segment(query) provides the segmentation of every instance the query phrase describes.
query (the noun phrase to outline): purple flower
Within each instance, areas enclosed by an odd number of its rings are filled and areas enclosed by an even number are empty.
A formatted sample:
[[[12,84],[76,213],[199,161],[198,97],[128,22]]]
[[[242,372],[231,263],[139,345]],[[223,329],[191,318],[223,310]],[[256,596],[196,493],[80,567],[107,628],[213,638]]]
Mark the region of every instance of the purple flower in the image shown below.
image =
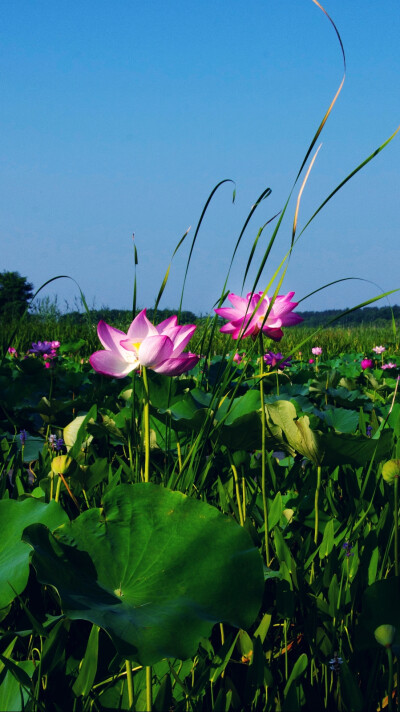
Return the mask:
[[[177,319],[175,315],[155,326],[146,318],[146,309],[143,309],[132,322],[126,334],[102,321],[99,322],[97,332],[104,349],[91,355],[89,360],[94,370],[100,373],[117,378],[122,378],[134,370],[138,370],[142,366],[167,375],[179,375],[190,370],[198,363],[200,356],[190,353],[182,353],[196,329],[195,325],[178,326]]]
[[[371,425],[367,425],[366,428],[366,435],[367,437],[371,437],[372,435],[372,427]]]
[[[251,336],[255,338],[261,329],[271,339],[279,341],[283,335],[282,326],[289,326],[297,324],[304,319],[291,312],[298,304],[291,301],[294,291],[284,295],[277,295],[271,306],[271,300],[267,296],[263,298],[263,292],[253,294],[249,293],[245,298],[232,293],[227,296],[233,307],[227,307],[215,309],[216,314],[228,320],[228,323],[221,327],[220,332],[231,334],[233,339]]]
[[[361,366],[362,370],[365,370],[373,367],[374,364],[372,359],[366,358],[364,358],[361,362]]]
[[[329,660],[330,669],[336,673],[338,674],[340,671],[340,667],[343,663],[343,659],[337,655],[335,651],[334,656],[331,660]]]
[[[32,343],[32,347],[29,351],[29,353],[33,353],[37,355],[41,355],[50,353],[52,349],[52,342],[46,341],[41,342],[41,341],[36,342],[38,343]]]
[[[275,352],[269,351],[264,355],[264,360],[267,366],[274,367],[279,363],[279,369],[283,370],[286,367],[291,365],[291,357],[284,358],[281,352],[273,353]]]
[[[345,554],[347,558],[354,555],[354,554],[352,551],[352,544],[349,542],[344,542],[342,546],[346,553]]]
[[[25,429],[22,429],[19,435],[22,447],[26,446],[25,445],[26,440],[27,436],[27,433]]]
[[[59,437],[61,438],[57,438],[55,445],[56,450],[59,451],[64,447],[64,442],[63,438]]]

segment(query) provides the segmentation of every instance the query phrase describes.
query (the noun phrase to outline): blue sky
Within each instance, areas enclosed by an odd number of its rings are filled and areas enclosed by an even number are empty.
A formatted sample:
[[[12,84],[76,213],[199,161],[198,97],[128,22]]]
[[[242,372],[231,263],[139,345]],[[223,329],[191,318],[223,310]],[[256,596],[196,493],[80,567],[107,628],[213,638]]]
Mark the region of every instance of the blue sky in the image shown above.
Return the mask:
[[[78,282],[91,306],[131,307],[134,274],[132,232],[138,252],[138,305],[152,307],[177,242],[190,225],[190,234],[174,259],[161,307],[178,306],[190,241],[208,195],[217,182],[228,177],[236,182],[236,199],[233,205],[231,183],[219,189],[206,215],[193,253],[182,308],[207,314],[221,293],[234,245],[251,206],[267,186],[273,193],[256,211],[237,254],[228,283],[229,290],[240,293],[247,259],[260,226],[282,209],[309,144],[342,78],[342,56],[333,27],[311,0],[203,0],[202,4],[189,0],[126,0],[20,1],[5,4],[0,30],[0,66],[2,74],[0,196],[1,270],[17,270],[37,287],[58,274],[68,274]],[[328,204],[297,242],[281,292],[295,291],[298,300],[330,281],[352,276],[376,282],[347,282],[328,288],[300,304],[302,309],[347,308],[400,285],[399,196],[400,135]],[[336,23],[346,51],[347,75],[344,88],[320,138],[322,145],[303,195],[298,229],[342,179],[391,135],[400,122],[400,7],[397,0],[326,0],[324,7]],[[263,290],[289,246],[296,198],[296,190],[258,287]],[[42,296],[58,293],[60,307],[80,296],[73,282],[61,280],[43,290]],[[244,291],[250,290],[272,231],[267,227],[259,243]],[[400,303],[400,294],[391,296],[391,303]]]

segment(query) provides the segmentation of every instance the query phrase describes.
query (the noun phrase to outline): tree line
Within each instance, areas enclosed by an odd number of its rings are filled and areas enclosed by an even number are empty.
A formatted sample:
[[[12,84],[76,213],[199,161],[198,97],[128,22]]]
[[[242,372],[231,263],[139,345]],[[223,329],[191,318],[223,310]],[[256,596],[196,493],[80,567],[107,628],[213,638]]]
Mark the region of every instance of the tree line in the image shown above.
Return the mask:
[[[96,322],[102,319],[110,323],[129,323],[132,319],[132,310],[102,308],[98,309],[90,309],[89,315],[85,312],[77,309],[63,314],[49,298],[44,298],[41,302],[41,309],[34,305],[27,314],[28,319],[55,320],[72,324],[84,324],[90,315],[90,321]],[[34,292],[33,285],[16,271],[2,271],[0,275],[0,317],[9,321],[22,316],[30,306]],[[385,326],[394,319],[400,321],[400,306],[396,305],[392,307],[386,305],[365,307],[341,317],[337,322],[338,326],[365,325]],[[325,325],[332,319],[347,310],[331,309],[320,311],[307,311],[297,312],[304,320],[301,325],[308,327],[319,327]],[[150,320],[158,323],[178,312],[168,308],[156,310],[149,308],[146,313]],[[179,322],[183,324],[204,322],[206,317],[197,315],[191,311],[185,310],[180,313]]]

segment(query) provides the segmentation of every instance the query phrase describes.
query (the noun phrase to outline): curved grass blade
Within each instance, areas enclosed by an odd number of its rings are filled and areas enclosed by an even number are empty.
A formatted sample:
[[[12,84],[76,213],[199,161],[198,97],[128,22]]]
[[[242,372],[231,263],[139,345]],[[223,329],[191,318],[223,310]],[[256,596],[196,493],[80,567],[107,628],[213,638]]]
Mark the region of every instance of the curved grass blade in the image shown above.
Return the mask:
[[[280,213],[278,212],[260,228],[257,234],[255,241],[254,241],[246,267],[244,276],[242,284],[242,291],[243,291],[245,283],[251,264],[254,254],[256,248],[260,237],[266,226],[267,226],[274,220],[278,217]]]
[[[153,321],[155,321],[158,305],[160,301],[168,280],[169,274],[173,259],[175,255],[187,236],[191,228],[189,227],[179,241],[173,252],[172,256],[162,283],[155,303],[154,310]]]
[[[181,295],[179,307],[179,315],[182,308],[183,298],[186,282],[187,276],[192,255],[197,236],[202,223],[204,217],[210,203],[214,195],[220,186],[228,182],[235,184],[235,182],[231,179],[224,179],[217,184],[213,189],[210,194],[203,208],[200,218],[198,222],[192,242],[186,266]],[[235,196],[235,192],[233,200],[234,202]]]
[[[355,175],[366,165],[382,151],[392,140],[400,130],[400,124],[391,136],[380,146],[366,159],[360,164],[337,186],[321,204],[308,221],[297,237],[295,243],[299,240],[304,231],[322,209],[341,188]]]
[[[298,194],[295,211],[293,223],[291,243],[291,248],[293,247],[297,226],[298,216],[302,194],[315,161],[322,144],[320,144],[310,163]]]
[[[343,317],[353,312],[388,296],[399,291],[400,289],[395,289],[379,295],[361,303],[354,307],[348,309],[336,316],[328,320],[325,325],[321,326],[304,339],[299,342],[296,346],[291,349],[287,356],[289,356],[296,352],[302,346],[313,338],[327,327],[334,323]]]
[[[338,30],[333,20],[322,6],[317,0],[311,0],[325,15],[333,27],[338,39],[340,45],[343,61],[343,77],[338,89],[319,126],[306,153],[296,178],[295,183],[296,183],[301,174],[319,136],[339,96],[344,84],[346,73],[346,59],[343,44]]]
[[[25,310],[19,320],[18,324],[12,333],[9,342],[5,351],[1,358],[0,365],[4,363],[8,348],[13,342],[21,324],[25,318],[33,302],[36,297],[46,286],[55,281],[59,279],[65,278],[71,280],[75,283],[78,288],[80,293],[81,301],[85,309],[86,313],[88,317],[88,320],[91,324],[91,317],[89,308],[88,308],[84,294],[76,280],[68,275],[59,275],[48,280],[44,283],[37,289]]]
[[[376,283],[370,280],[364,278],[358,277],[347,277],[345,278],[341,278],[328,283],[311,292],[304,297],[303,297],[298,301],[298,305],[299,304],[311,296],[323,290],[328,287],[344,281],[354,280],[358,281],[362,281],[373,285],[380,288]]]

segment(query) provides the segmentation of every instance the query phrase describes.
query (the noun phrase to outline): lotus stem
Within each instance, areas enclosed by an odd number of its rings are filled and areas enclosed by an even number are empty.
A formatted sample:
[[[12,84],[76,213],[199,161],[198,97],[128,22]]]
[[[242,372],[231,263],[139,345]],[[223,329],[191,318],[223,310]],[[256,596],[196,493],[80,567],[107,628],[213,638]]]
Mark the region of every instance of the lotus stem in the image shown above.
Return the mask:
[[[262,332],[261,330],[259,335],[260,357],[260,390],[261,412],[261,433],[262,437],[261,450],[261,473],[263,508],[264,517],[266,564],[269,568],[270,562],[270,553],[268,533],[268,512],[266,494],[266,454],[265,450],[266,438],[266,422],[265,413],[264,390],[263,376],[264,360],[264,352]]]
[[[317,470],[317,483],[315,493],[315,519],[314,538],[314,542],[317,546],[318,540],[319,518],[319,508],[318,510],[319,502],[319,495],[321,483],[321,467],[322,466],[318,465]]]
[[[130,660],[126,660],[125,663],[127,678],[128,695],[129,709],[131,709],[133,705],[133,685],[132,668]]]
[[[395,569],[395,575],[398,579],[399,573],[398,550],[398,526],[399,522],[398,511],[399,507],[398,498],[398,486],[399,478],[397,475],[394,479],[394,547]]]
[[[392,701],[393,695],[393,654],[391,646],[387,646],[386,648],[388,660],[388,712],[392,712],[393,708],[393,699]]]
[[[150,453],[150,428],[149,405],[149,394],[147,374],[146,368],[142,367],[143,384],[145,392],[145,396],[143,408],[144,430],[145,458],[144,481],[149,483],[149,475]]]
[[[228,455],[234,479],[235,487],[236,498],[239,516],[240,525],[243,527],[244,525],[244,520],[240,492],[239,482],[237,470],[229,450],[228,451]]]
[[[152,710],[152,670],[151,666],[146,666],[146,712],[151,712]]]

